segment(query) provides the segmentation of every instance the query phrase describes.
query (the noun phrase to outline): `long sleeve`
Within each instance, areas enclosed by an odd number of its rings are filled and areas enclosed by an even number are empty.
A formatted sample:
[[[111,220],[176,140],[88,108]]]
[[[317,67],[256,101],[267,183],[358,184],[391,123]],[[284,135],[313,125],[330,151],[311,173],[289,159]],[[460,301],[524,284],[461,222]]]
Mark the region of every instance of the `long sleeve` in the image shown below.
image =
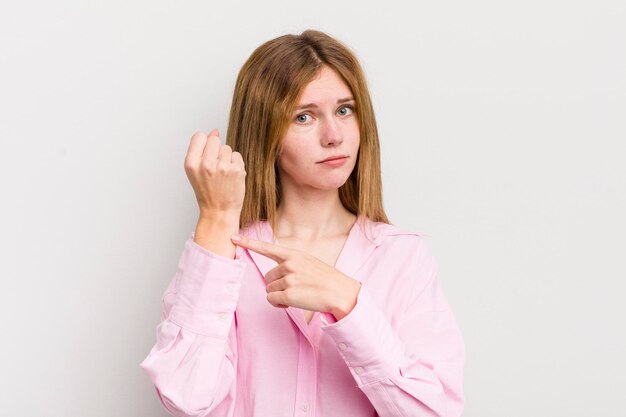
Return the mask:
[[[326,325],[321,328],[331,337],[360,389],[367,396],[380,417],[433,417],[460,417],[464,406],[463,379],[465,356],[465,347],[460,330],[436,277],[437,267],[435,260],[423,242],[419,254],[418,276],[408,306],[399,315],[395,329],[380,308],[368,286],[363,284],[357,298],[357,303],[351,312],[339,321],[323,320]]]
[[[177,417],[187,417],[232,416],[234,411],[236,387],[237,354],[235,310],[246,265],[240,257],[230,259],[214,253],[193,242],[193,234],[185,243],[176,274],[164,294],[162,320],[157,326],[156,343],[140,366],[145,370],[155,387],[159,399],[169,413]]]

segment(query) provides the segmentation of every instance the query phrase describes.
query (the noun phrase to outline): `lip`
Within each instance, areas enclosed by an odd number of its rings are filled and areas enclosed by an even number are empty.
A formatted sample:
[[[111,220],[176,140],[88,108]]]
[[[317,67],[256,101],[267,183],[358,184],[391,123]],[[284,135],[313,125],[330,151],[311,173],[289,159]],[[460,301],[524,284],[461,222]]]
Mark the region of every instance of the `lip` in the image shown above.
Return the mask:
[[[318,162],[321,163],[322,163],[335,160],[346,158],[349,156],[345,155],[336,155],[325,159],[325,160]]]
[[[321,165],[336,168],[334,167],[339,167],[345,164],[348,158],[347,156],[342,156],[344,157],[332,157],[320,162]]]

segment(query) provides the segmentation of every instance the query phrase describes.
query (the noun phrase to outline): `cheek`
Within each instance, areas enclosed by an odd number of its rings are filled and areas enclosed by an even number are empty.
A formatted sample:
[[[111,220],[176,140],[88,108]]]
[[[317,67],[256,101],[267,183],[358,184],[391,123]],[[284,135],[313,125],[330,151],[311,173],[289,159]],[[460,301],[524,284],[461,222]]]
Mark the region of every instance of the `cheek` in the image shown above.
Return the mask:
[[[283,139],[281,158],[283,158],[285,164],[295,164],[299,165],[305,162],[315,154],[315,148],[314,150],[315,143],[311,140],[309,136],[297,132],[291,134]]]
[[[350,143],[349,146],[352,150],[356,151],[359,149],[360,145],[360,135],[358,129],[356,129],[355,133],[350,137],[352,138]]]
[[[296,175],[303,172],[306,168],[309,162],[307,158],[308,152],[301,147],[290,146],[285,144],[278,160],[278,166],[283,170],[291,175]]]
[[[354,118],[348,126],[347,129],[348,134],[346,136],[352,141],[357,143],[357,145],[360,141],[360,131],[358,121]]]

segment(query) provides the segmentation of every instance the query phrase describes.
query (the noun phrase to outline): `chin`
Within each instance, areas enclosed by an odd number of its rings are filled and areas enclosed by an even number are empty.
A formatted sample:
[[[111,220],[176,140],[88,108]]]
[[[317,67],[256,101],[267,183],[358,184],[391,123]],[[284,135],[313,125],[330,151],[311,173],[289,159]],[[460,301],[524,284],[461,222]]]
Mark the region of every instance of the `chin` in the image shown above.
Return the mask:
[[[314,186],[317,188],[327,190],[337,189],[344,185],[348,179],[348,176],[343,176],[340,178],[330,178],[320,183],[319,180]]]

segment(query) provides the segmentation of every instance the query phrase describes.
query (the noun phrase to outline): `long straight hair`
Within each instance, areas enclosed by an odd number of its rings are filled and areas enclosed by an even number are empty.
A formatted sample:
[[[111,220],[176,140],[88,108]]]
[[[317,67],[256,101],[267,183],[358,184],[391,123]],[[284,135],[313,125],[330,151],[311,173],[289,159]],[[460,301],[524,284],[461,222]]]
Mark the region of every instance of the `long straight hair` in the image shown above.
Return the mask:
[[[284,35],[268,41],[259,46],[242,66],[235,85],[227,133],[226,143],[243,156],[246,172],[246,190],[240,218],[240,227],[244,228],[260,220],[267,220],[274,231],[276,224],[276,210],[281,200],[280,179],[278,174],[277,161],[282,146],[281,139],[287,130],[291,115],[297,106],[297,100],[306,85],[313,80],[323,66],[328,66],[339,74],[349,87],[355,100],[355,113],[359,124],[360,143],[355,167],[347,180],[338,190],[341,203],[351,213],[364,216],[375,222],[389,223],[383,208],[379,137],[371,99],[363,71],[356,57],[347,46],[325,33],[314,30],[307,30],[298,35]]]

